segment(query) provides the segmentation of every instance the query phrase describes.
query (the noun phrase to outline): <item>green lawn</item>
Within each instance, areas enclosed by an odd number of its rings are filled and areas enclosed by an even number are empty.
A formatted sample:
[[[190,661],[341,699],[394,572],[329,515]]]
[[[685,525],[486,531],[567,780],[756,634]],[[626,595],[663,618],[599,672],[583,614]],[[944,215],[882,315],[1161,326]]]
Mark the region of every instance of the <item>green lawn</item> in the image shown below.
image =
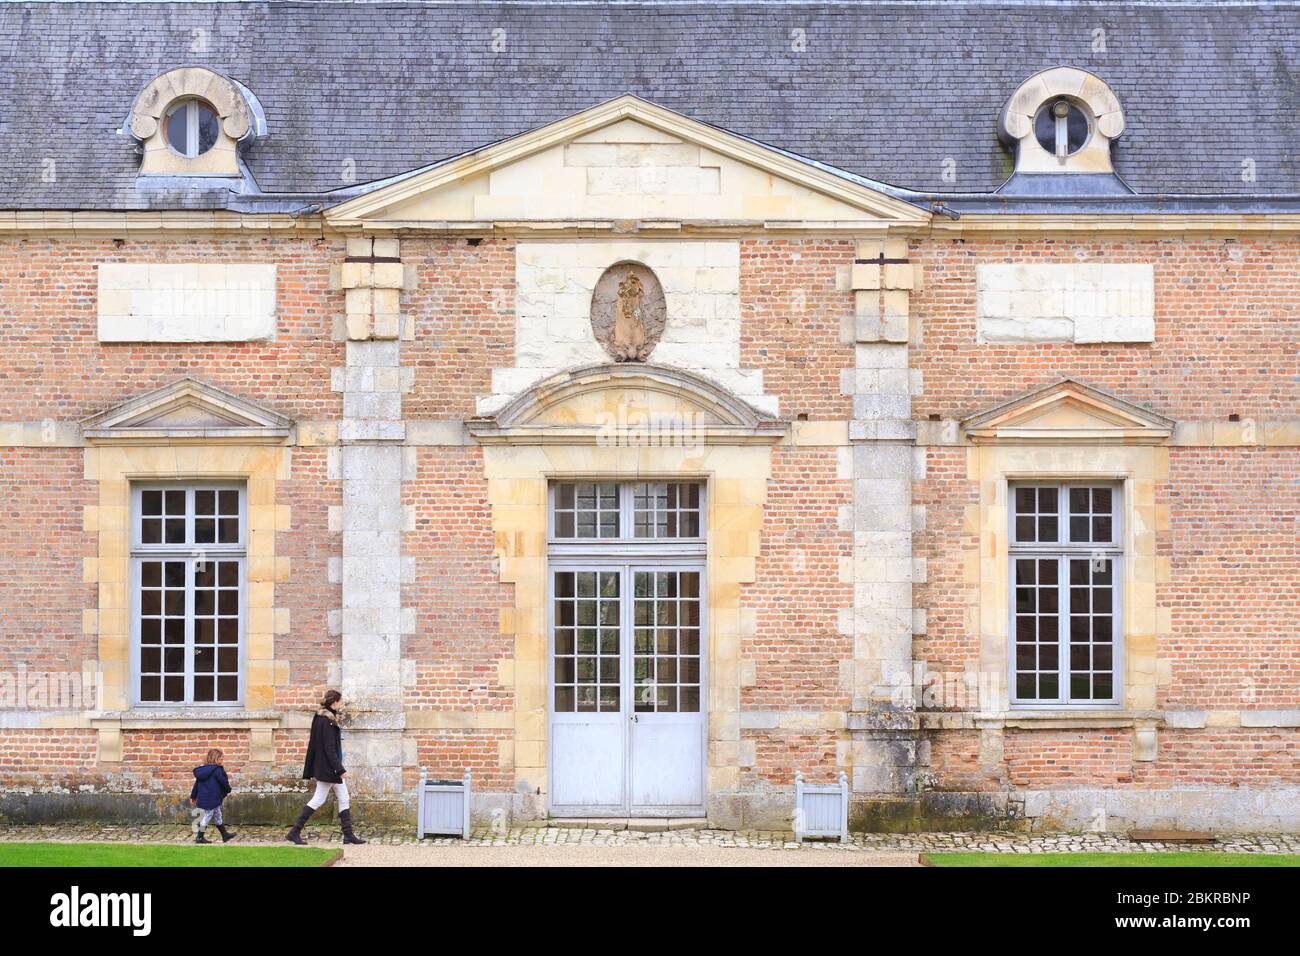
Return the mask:
[[[339,854],[337,849],[265,846],[195,846],[108,844],[12,843],[0,843],[0,867],[320,867]]]
[[[1300,854],[1255,854],[1190,851],[1174,851],[1154,853],[1133,852],[1020,854],[972,852],[927,853],[922,856],[926,863],[939,867],[1236,867],[1300,867]]]

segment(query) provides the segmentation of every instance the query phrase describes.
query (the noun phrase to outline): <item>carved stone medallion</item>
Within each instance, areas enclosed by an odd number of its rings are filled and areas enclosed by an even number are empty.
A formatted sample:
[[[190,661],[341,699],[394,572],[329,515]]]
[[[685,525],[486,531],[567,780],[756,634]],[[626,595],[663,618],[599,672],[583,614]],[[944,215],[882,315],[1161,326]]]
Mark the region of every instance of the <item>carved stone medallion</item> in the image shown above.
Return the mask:
[[[662,335],[666,322],[666,306],[661,286],[654,274],[648,267],[636,262],[619,262],[607,269],[596,284],[592,297],[591,321],[594,337],[616,362],[645,362]]]

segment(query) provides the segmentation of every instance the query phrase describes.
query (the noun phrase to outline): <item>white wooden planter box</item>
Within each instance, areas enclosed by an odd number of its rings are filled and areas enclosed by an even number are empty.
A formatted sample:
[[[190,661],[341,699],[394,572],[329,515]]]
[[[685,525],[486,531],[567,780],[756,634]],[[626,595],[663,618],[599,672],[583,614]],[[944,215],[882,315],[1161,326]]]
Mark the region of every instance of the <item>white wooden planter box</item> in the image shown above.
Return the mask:
[[[467,768],[462,780],[427,779],[425,772],[421,772],[418,799],[418,838],[422,839],[427,835],[456,835],[468,840],[470,833],[471,807],[471,775]]]
[[[808,784],[803,781],[802,772],[796,772],[795,836],[798,843],[807,838],[835,838],[842,842],[848,842],[848,824],[849,789],[846,773],[840,772],[837,784]]]

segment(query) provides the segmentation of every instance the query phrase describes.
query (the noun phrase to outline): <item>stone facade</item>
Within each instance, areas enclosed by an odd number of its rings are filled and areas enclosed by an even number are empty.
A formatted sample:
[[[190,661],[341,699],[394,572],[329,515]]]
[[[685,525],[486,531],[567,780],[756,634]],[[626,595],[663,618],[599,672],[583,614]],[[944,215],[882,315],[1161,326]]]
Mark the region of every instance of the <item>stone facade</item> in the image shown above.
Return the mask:
[[[409,820],[420,769],[443,778],[473,772],[481,819],[535,820],[551,810],[548,486],[562,480],[700,481],[706,489],[704,812],[715,825],[746,830],[789,826],[795,771],[816,782],[849,774],[858,828],[1024,823],[1043,828],[1182,825],[1251,830],[1300,827],[1296,650],[1300,428],[1295,390],[1298,235],[1236,219],[1112,223],[1104,239],[1078,224],[939,219],[923,208],[655,107],[620,102],[302,216],[255,239],[212,222],[184,237],[125,220],[94,235],[31,223],[0,234],[7,348],[0,359],[0,455],[8,518],[0,529],[7,632],[0,637],[0,815],[31,820],[85,812],[138,818],[182,811],[189,770],[210,745],[225,749],[240,814],[272,821],[299,801],[301,753],[314,701],[331,685],[350,699],[344,753],[361,814]],[[1114,481],[1123,491],[1122,700],[1107,707],[1016,707],[1009,698],[1008,483],[1049,479]],[[237,706],[145,707],[134,699],[133,488],[138,482],[240,481],[247,492],[241,695]],[[590,306],[601,275],[622,261],[648,268],[663,288],[665,326],[648,362],[611,363],[593,331]],[[117,306],[120,291],[153,291],[165,275],[240,277],[248,270],[265,301],[245,326],[211,303],[175,314]],[[90,685],[94,698],[57,695],[51,679]],[[606,199],[637,221],[594,219]],[[1068,293],[1084,288],[1089,308],[1072,311]]]

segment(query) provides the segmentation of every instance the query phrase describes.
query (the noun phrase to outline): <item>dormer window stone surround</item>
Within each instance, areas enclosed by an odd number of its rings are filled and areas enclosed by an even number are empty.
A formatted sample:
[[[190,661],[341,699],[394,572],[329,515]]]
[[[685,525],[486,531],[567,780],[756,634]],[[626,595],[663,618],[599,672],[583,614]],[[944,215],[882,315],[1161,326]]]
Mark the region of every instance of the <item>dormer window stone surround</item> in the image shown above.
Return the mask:
[[[1117,97],[1104,81],[1092,73],[1074,67],[1062,66],[1038,73],[1025,80],[1010,97],[1000,117],[999,136],[1016,150],[1015,173],[1058,174],[1114,174],[1110,146],[1125,130],[1125,116]]]
[[[142,153],[140,176],[187,176],[242,177],[238,150],[268,131],[260,104],[250,90],[226,75],[204,67],[188,66],[165,71],[147,84],[136,98],[123,129],[139,142]]]

